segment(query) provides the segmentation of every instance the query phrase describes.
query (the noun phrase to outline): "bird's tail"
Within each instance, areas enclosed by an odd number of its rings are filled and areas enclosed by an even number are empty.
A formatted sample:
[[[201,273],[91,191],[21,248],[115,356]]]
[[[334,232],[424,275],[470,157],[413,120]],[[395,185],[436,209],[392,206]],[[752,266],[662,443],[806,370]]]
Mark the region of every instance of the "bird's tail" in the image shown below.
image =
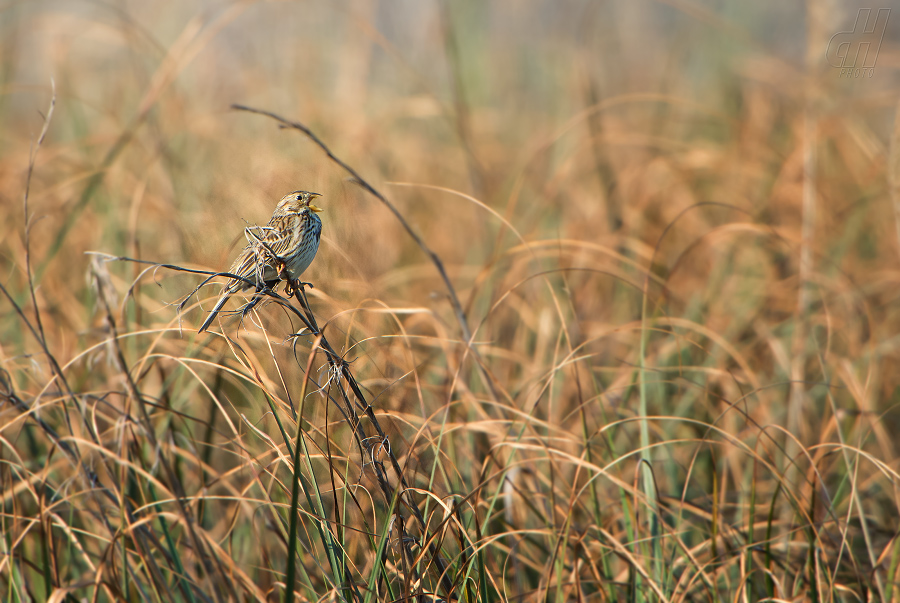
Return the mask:
[[[202,325],[199,329],[198,334],[204,332],[210,325],[231,295],[231,292],[227,287],[223,292],[216,304]]]

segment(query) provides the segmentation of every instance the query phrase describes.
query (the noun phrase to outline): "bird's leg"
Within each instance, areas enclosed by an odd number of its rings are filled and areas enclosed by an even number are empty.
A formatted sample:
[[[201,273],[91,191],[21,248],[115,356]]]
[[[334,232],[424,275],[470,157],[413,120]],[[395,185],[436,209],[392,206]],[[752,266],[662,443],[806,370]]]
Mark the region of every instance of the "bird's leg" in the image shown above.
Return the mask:
[[[277,274],[279,279],[286,281],[285,291],[289,299],[294,295],[295,291],[292,280],[287,271],[286,263],[279,258],[277,260]]]
[[[279,259],[278,259],[276,264],[277,270],[277,275],[279,279],[284,280],[290,280],[287,272],[287,268],[286,263]]]

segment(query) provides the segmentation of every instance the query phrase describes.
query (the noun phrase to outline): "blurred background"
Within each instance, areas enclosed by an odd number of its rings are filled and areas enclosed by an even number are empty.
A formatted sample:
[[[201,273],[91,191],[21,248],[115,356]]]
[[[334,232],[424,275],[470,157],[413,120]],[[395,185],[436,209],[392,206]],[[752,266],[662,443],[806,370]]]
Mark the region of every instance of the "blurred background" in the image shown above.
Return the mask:
[[[798,174],[781,169],[802,139],[804,110],[813,110],[817,179],[835,178],[852,160],[875,169],[884,156],[894,116],[896,48],[900,18],[889,19],[873,77],[845,78],[825,58],[832,35],[853,28],[860,4],[832,2],[417,2],[401,2],[9,2],[2,9],[3,194],[11,210],[4,237],[21,230],[19,200],[29,145],[38,133],[54,80],[58,96],[55,120],[36,172],[32,212],[42,217],[34,242],[131,254],[139,244],[148,258],[225,267],[234,253],[227,247],[243,223],[266,220],[275,199],[299,187],[328,195],[327,251],[316,265],[332,273],[351,261],[370,280],[397,266],[394,251],[340,257],[352,238],[367,248],[398,227],[299,134],[277,131],[270,121],[229,111],[232,102],[263,108],[309,125],[343,158],[372,180],[441,186],[472,195],[492,207],[510,207],[512,224],[523,233],[596,240],[617,233],[654,245],[668,221],[692,201],[722,202],[774,219],[794,217],[783,202]],[[452,261],[492,243],[486,214],[455,195],[385,185],[385,190],[414,215],[418,229],[439,235],[434,245]],[[816,192],[821,209],[816,234],[835,237],[828,220],[860,200],[822,181]],[[463,217],[474,224],[464,244],[434,227]],[[865,197],[885,189],[876,172],[860,173]],[[82,274],[88,260],[75,252],[63,269]],[[875,221],[870,236],[892,227],[891,221]]]
[[[207,270],[225,270],[240,249],[245,224],[266,222],[279,197],[297,188],[322,193],[323,243],[309,271],[311,305],[387,422],[411,482],[438,497],[467,496],[485,555],[477,596],[570,600],[594,587],[604,601],[651,596],[635,585],[646,579],[674,599],[726,596],[891,599],[899,560],[896,429],[900,429],[898,262],[900,258],[899,2],[695,0],[432,0],[184,2],[10,0],[0,6],[0,280],[8,294],[0,303],[0,366],[8,403],[0,408],[5,516],[24,536],[0,558],[0,586],[15,590],[23,575],[51,590],[76,581],[87,565],[61,576],[30,569],[42,538],[9,517],[40,517],[38,481],[63,491],[72,470],[10,391],[77,443],[90,429],[64,419],[75,399],[109,405],[95,435],[112,454],[157,475],[154,459],[116,450],[120,416],[131,416],[122,376],[130,372],[157,406],[150,416],[174,455],[202,458],[203,470],[183,469],[188,496],[228,490],[195,517],[212,540],[245,542],[228,554],[266,598],[279,594],[284,549],[250,550],[269,527],[240,501],[257,487],[240,469],[284,448],[254,433],[279,433],[268,399],[287,416],[302,388],[294,352],[284,339],[298,324],[271,305],[243,325],[225,319],[218,328],[241,341],[235,349],[218,336],[194,336],[204,314],[192,299],[181,314],[176,306],[201,278],[131,263],[99,261],[87,251]],[[467,317],[478,359],[468,349],[439,272],[394,216],[302,134],[261,115],[231,109],[235,102],[301,122],[388,199],[443,262]],[[308,411],[310,437],[327,447],[334,419],[321,403]],[[312,577],[307,597],[324,596],[332,583]],[[71,382],[72,398],[61,389],[51,355]],[[366,463],[343,441],[355,475]],[[55,94],[52,118],[40,149],[35,146]],[[219,289],[207,287],[198,296],[208,311]],[[127,586],[107,587],[109,599],[132,597]],[[855,59],[861,72],[844,73],[834,61]],[[200,585],[214,574],[196,567],[186,571]],[[646,480],[636,458],[649,459],[655,482]],[[368,556],[347,545],[362,575]],[[11,485],[23,479],[36,488],[31,498]],[[118,333],[126,369],[109,346]],[[765,558],[756,547],[769,521]],[[283,501],[268,483],[268,503]]]

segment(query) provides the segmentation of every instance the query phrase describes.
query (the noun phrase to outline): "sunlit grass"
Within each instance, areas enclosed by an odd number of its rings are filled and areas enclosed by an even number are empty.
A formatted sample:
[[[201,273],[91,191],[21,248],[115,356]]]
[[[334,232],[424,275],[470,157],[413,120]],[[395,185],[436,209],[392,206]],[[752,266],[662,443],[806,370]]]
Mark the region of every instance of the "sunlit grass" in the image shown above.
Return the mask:
[[[891,600],[898,574],[897,413],[897,222],[889,196],[888,126],[893,108],[889,55],[871,82],[841,83],[820,65],[793,59],[791,44],[753,26],[763,13],[679,12],[668,7],[577,9],[502,3],[405,7],[242,3],[205,10],[172,6],[163,18],[132,7],[14,3],[4,10],[0,110],[0,251],[4,260],[0,329],[0,582],[4,600],[422,600],[635,601]],[[306,291],[319,333],[274,301],[242,319],[222,316],[209,333],[195,334],[219,289],[207,286],[179,312],[178,305],[203,277],[109,257],[121,256],[214,272],[230,265],[246,222],[264,222],[283,193],[299,188],[323,193],[323,241]],[[229,106],[234,102],[303,122],[396,208],[401,220],[300,132]],[[609,20],[630,24],[629,36],[613,37]]]

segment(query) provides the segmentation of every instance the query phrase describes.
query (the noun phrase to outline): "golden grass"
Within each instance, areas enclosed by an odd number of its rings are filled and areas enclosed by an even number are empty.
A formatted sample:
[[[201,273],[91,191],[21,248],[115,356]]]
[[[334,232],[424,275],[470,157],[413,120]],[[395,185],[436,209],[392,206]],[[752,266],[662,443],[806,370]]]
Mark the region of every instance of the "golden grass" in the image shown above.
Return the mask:
[[[3,9],[0,114],[0,285],[0,587],[6,600],[419,600],[632,601],[892,600],[898,578],[898,411],[897,214],[888,183],[900,180],[890,126],[894,111],[890,53],[883,49],[874,79],[840,81],[814,46],[839,15],[817,14],[805,59],[793,57],[772,16],[734,1],[745,21],[697,7],[545,6],[502,1],[488,4],[237,3],[209,8],[13,3]],[[303,330],[302,318],[273,302],[195,337],[204,313],[193,298],[179,314],[177,306],[203,276],[107,258],[115,255],[215,272],[229,265],[246,222],[265,222],[276,199],[297,187],[323,193],[324,243],[307,275],[310,317],[321,329]],[[301,122],[397,209],[399,218],[297,129],[279,129],[271,118],[228,108],[236,102]],[[218,290],[207,286],[198,297],[208,311]],[[404,224],[435,254],[448,282]]]

